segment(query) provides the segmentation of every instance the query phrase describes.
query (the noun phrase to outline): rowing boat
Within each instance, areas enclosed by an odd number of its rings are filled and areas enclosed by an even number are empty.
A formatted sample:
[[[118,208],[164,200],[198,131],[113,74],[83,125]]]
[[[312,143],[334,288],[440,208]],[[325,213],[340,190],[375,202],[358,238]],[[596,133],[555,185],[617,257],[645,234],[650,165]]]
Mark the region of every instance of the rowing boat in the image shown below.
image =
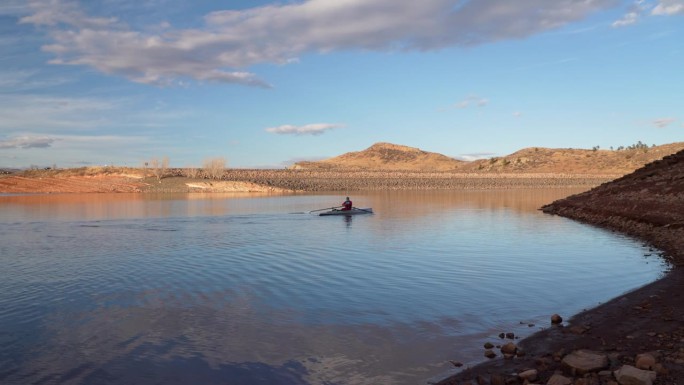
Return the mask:
[[[344,210],[332,209],[332,210],[320,213],[319,216],[344,215],[348,215],[367,214],[371,214],[373,213],[372,208],[357,208],[355,207],[350,210]]]

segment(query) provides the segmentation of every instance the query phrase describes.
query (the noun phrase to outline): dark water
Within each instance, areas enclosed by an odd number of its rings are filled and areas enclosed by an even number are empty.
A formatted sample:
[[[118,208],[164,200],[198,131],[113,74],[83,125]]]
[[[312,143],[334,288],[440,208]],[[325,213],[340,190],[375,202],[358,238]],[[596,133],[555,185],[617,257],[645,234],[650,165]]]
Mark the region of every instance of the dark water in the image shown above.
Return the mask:
[[[635,241],[537,211],[537,207],[575,191],[554,189],[528,191],[363,193],[352,197],[357,207],[373,207],[377,214],[351,217],[318,217],[303,212],[338,205],[344,197],[336,195],[263,196],[217,195],[124,195],[0,196],[0,384],[419,384],[450,369],[449,358],[471,364],[482,360],[482,344],[505,330],[525,335],[547,326],[550,313],[569,315],[658,278],[665,266]]]

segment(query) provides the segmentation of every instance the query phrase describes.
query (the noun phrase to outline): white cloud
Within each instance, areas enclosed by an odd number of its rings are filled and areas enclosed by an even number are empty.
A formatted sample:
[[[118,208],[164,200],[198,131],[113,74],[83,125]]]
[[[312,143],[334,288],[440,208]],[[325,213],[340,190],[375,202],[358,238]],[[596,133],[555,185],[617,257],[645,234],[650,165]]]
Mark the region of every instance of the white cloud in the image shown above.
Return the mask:
[[[659,0],[655,6],[655,7],[649,2],[645,0],[636,0],[625,15],[611,24],[612,27],[616,28],[628,26],[637,23],[642,16],[648,14],[648,10],[651,9],[650,15],[656,15],[667,16],[679,14],[684,14],[684,0]]]
[[[652,122],[656,127],[660,128],[664,128],[677,120],[674,118],[658,118],[660,119],[656,119]]]
[[[515,112],[514,111],[512,115],[515,117],[519,117],[522,116],[522,113],[518,111]]]
[[[667,15],[684,14],[684,0],[660,0],[658,4],[654,7],[651,13],[654,15]]]
[[[137,31],[116,18],[93,17],[78,8],[75,2],[64,0],[31,0],[32,14],[21,19],[23,23],[29,23],[47,28],[53,41],[43,49],[54,55],[53,64],[85,65],[105,73],[124,77],[137,82],[153,84],[170,84],[182,78],[266,87],[271,86],[254,74],[241,69],[260,63],[288,64],[296,61],[298,56],[307,52],[326,52],[346,50],[433,50],[451,46],[467,46],[526,37],[554,29],[582,19],[594,13],[614,6],[615,0],[521,0],[513,2],[506,0],[459,1],[455,0],[312,0],[271,5],[242,10],[227,10],[212,12],[205,16],[203,25],[189,29],[167,29],[163,31]]]
[[[473,106],[482,107],[486,106],[490,101],[486,98],[480,97],[475,95],[471,95],[460,101],[455,104],[454,106],[459,109],[464,109]]]
[[[626,13],[621,19],[620,19],[612,23],[611,26],[616,28],[621,27],[622,27],[634,24],[638,21],[639,16],[639,12],[634,11]]]
[[[56,139],[44,136],[20,136],[4,140],[0,140],[0,150],[5,149],[14,149],[18,148],[22,149],[39,148],[45,148],[50,147],[55,140]]]
[[[27,14],[30,10],[25,0],[3,0],[2,4],[0,4],[0,15],[18,16]]]
[[[280,134],[308,135],[319,135],[329,130],[337,128],[344,127],[345,126],[341,124],[319,123],[314,124],[309,124],[301,126],[287,125],[283,125],[276,127],[267,128],[264,130],[271,133]]]

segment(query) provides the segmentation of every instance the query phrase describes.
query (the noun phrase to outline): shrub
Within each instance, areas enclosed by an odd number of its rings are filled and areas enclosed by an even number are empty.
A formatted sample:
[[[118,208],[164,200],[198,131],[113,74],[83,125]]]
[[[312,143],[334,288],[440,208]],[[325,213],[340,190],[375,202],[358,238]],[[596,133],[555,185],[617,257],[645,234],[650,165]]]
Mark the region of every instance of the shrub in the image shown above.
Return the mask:
[[[195,178],[197,177],[199,173],[199,169],[194,167],[185,167],[187,168],[183,169],[183,175],[186,177],[191,178]]]
[[[226,166],[226,162],[224,158],[220,157],[221,158],[216,158],[206,159],[203,164],[203,168],[205,173],[205,176],[211,179],[221,179],[225,170]]]
[[[169,166],[169,161],[168,157],[164,157],[160,160],[156,159],[152,159],[149,163],[152,170],[153,174],[157,179],[160,183],[164,176]]]

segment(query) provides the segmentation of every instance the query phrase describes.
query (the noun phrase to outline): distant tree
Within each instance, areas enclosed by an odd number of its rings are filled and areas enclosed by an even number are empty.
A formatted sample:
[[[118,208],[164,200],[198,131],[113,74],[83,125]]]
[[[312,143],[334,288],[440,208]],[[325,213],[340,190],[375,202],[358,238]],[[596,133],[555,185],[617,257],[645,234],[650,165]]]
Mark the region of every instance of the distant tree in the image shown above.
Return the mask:
[[[214,158],[206,159],[203,163],[203,167],[206,177],[213,179],[221,179],[225,170],[226,166],[226,161],[224,157]]]
[[[638,141],[638,142],[634,144],[627,147],[627,149],[632,150],[644,149],[648,149],[648,145],[643,143],[640,141]]]
[[[155,158],[150,161],[150,166],[154,175],[160,183],[166,172],[169,166],[169,161],[168,157],[164,157],[160,160]]]

